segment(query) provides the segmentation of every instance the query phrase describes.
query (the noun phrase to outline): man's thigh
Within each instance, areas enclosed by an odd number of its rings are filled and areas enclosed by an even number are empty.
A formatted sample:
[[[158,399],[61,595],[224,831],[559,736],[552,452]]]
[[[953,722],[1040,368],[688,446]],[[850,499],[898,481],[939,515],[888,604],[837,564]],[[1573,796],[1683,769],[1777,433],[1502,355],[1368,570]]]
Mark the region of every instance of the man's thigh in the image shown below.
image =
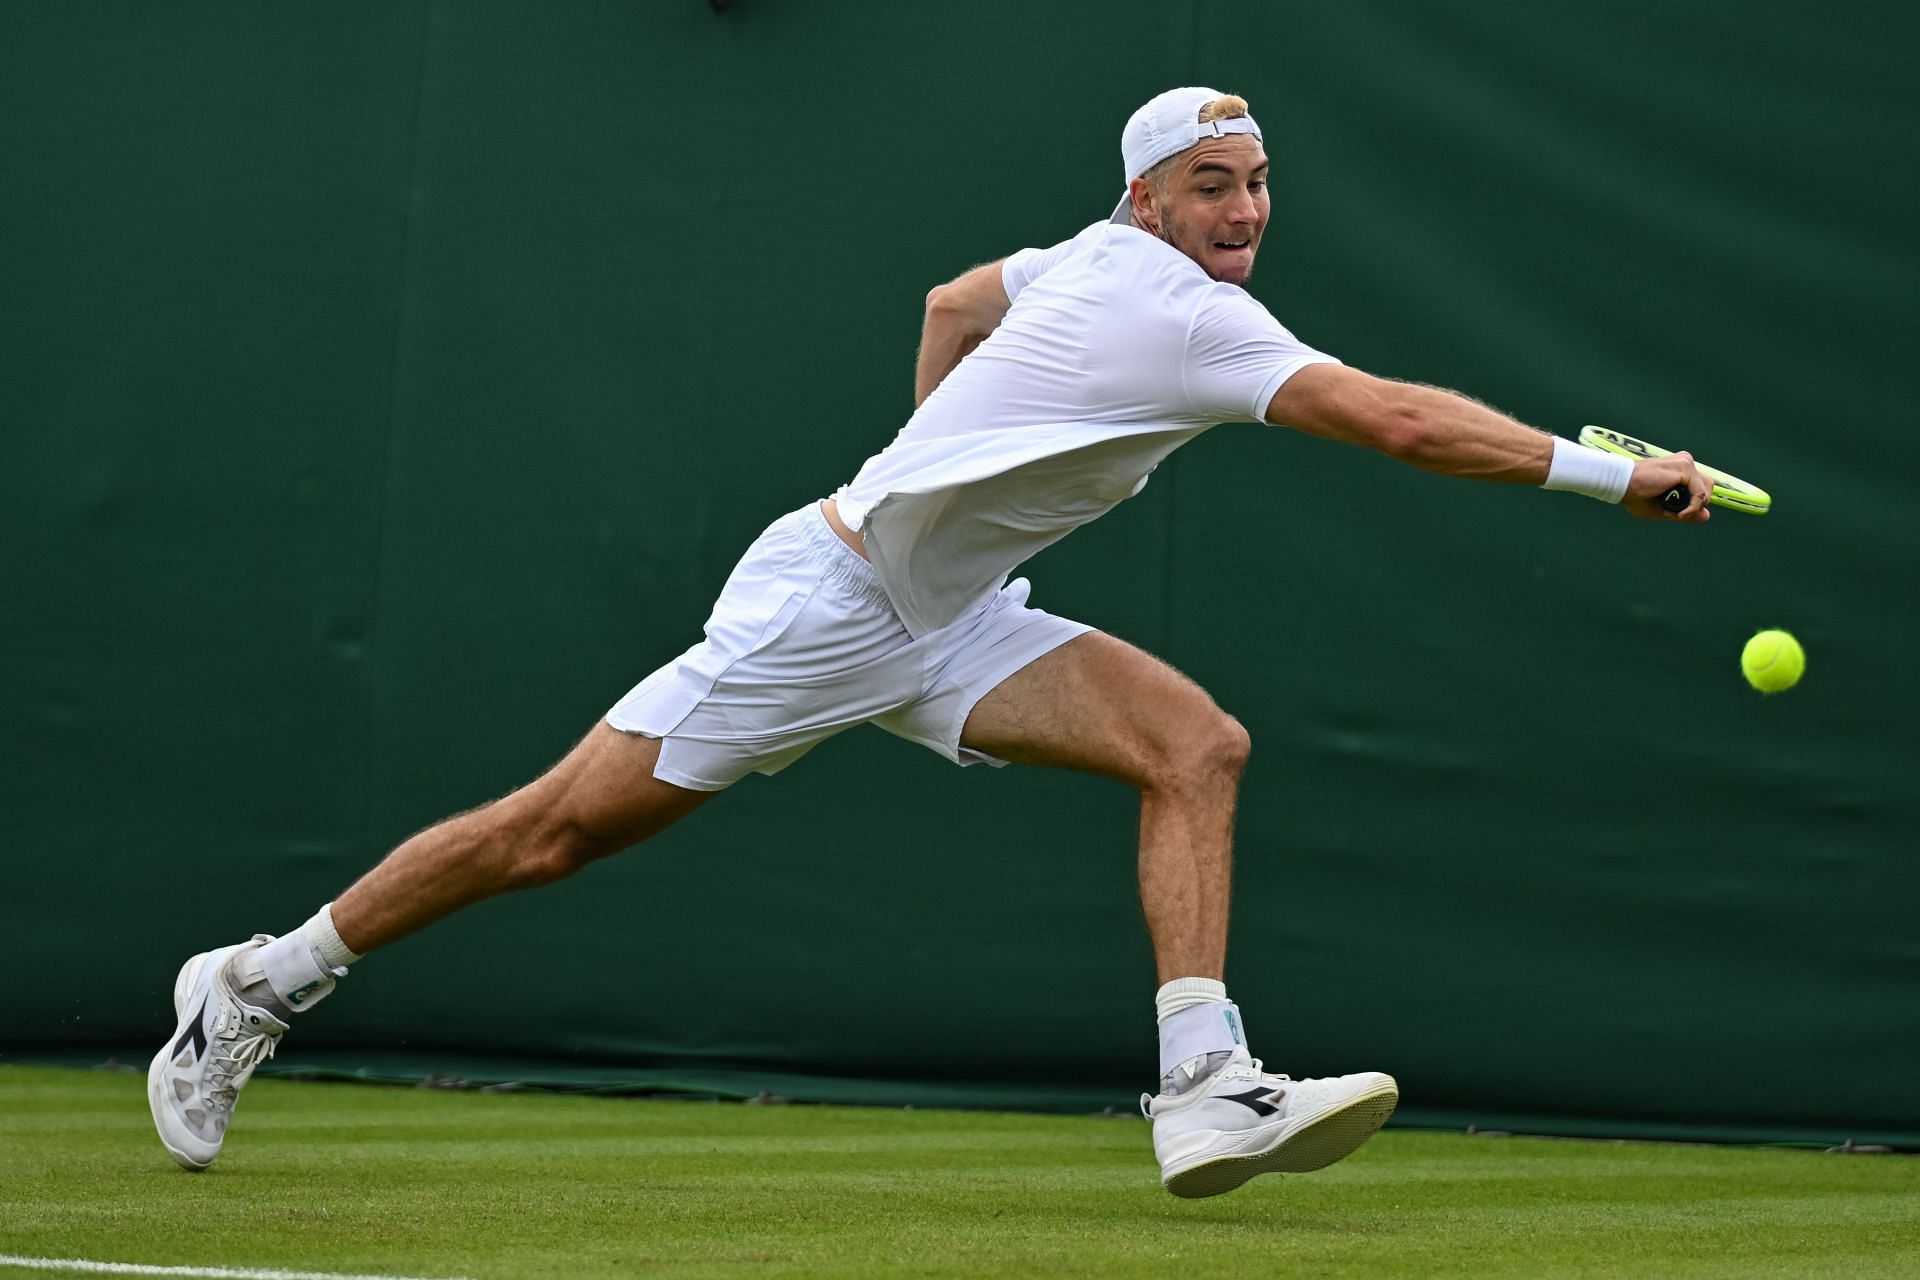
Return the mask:
[[[617,730],[602,720],[559,762],[534,782],[502,799],[505,817],[519,811],[535,821],[569,827],[610,852],[648,839],[701,806],[716,793],[688,789],[659,780],[653,773],[663,744],[660,739]]]
[[[1067,642],[1016,672],[980,700],[969,714],[960,740],[965,747],[1011,762],[1077,769],[1140,785],[1150,782],[1161,763],[1211,735],[1224,716],[1211,697],[1196,683],[1161,660],[1128,643],[1095,630]]]

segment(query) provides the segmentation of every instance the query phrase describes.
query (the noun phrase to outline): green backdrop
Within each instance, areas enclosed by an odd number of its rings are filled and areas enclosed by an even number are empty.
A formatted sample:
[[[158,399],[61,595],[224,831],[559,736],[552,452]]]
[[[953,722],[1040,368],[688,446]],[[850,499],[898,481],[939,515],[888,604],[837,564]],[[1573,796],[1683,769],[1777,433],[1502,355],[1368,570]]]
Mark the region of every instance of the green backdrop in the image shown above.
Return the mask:
[[[1407,1117],[1617,1132],[1920,1142],[1916,826],[1916,525],[1899,478],[1913,473],[1919,18],[1896,4],[1346,0],[1338,5],[875,3],[416,0],[374,4],[14,4],[0,11],[0,508],[7,624],[0,632],[3,1053],[143,1057],[168,1029],[171,976],[189,951],[295,925],[409,831],[532,777],[637,678],[691,642],[733,558],[769,519],[841,484],[905,419],[923,293],[976,262],[1065,238],[1112,207],[1125,115],[1159,88],[1200,81],[1248,96],[1275,161],[1275,209],[1253,291],[1306,340],[1374,372],[1459,387],[1566,435],[1593,420],[1693,450],[1774,490],[1777,513],[1690,529],[1644,525],[1583,499],[1443,481],[1279,430],[1226,426],[1178,454],[1140,498],[1032,563],[1036,602],[1144,645],[1192,673],[1251,728],[1229,981],[1271,1066],[1301,1074],[1384,1067],[1403,1081]],[[485,904],[368,962],[285,1044],[281,1065],[978,1105],[1121,1106],[1153,1075],[1152,971],[1132,887],[1133,797],[1116,784],[1038,771],[960,770],[876,731],[853,731],[775,780],[753,779],[655,843],[549,890]],[[1763,700],[1737,677],[1738,646],[1757,625],[1791,626],[1812,654],[1802,688]]]

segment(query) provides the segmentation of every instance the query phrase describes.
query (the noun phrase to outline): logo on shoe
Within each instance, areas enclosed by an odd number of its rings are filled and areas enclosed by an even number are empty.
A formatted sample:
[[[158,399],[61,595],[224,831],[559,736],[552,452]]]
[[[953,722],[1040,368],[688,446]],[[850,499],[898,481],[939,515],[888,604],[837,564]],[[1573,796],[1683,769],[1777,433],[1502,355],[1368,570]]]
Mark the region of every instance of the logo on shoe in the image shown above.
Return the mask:
[[[1222,1095],[1223,1100],[1239,1103],[1247,1107],[1260,1117],[1264,1118],[1277,1113],[1280,1108],[1276,1105],[1286,1097],[1285,1089],[1254,1089],[1238,1095]]]
[[[287,998],[290,1005],[297,1006],[302,1005],[310,994],[323,986],[325,979],[320,979],[309,983],[292,992]]]
[[[194,1014],[188,1027],[180,1036],[173,1047],[173,1054],[177,1058],[190,1044],[194,1051],[194,1061],[198,1062],[205,1054],[209,1042],[203,1025],[207,1000],[203,997],[200,1007]]]
[[[1236,1045],[1243,1045],[1245,1041],[1237,1015],[1237,1010],[1233,1005],[1228,1005],[1221,1011]]]

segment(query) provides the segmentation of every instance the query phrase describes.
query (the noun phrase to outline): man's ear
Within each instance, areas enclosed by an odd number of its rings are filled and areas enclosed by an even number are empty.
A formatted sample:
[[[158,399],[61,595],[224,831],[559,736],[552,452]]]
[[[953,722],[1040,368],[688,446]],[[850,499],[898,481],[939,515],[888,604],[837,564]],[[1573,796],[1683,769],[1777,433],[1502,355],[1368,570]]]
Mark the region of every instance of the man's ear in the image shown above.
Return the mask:
[[[1145,178],[1134,178],[1130,184],[1130,194],[1132,198],[1134,219],[1142,228],[1155,235],[1160,234],[1160,213],[1156,191],[1152,183]]]

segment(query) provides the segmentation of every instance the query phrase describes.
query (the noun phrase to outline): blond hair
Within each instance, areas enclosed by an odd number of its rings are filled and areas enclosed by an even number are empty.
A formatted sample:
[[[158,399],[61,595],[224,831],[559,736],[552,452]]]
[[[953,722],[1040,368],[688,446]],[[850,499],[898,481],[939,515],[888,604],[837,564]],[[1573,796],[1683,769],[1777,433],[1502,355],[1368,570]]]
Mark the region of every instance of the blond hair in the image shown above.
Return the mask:
[[[1226,119],[1247,117],[1249,113],[1247,101],[1237,95],[1227,94],[1204,105],[1200,110],[1197,117],[1198,123],[1206,123]]]

